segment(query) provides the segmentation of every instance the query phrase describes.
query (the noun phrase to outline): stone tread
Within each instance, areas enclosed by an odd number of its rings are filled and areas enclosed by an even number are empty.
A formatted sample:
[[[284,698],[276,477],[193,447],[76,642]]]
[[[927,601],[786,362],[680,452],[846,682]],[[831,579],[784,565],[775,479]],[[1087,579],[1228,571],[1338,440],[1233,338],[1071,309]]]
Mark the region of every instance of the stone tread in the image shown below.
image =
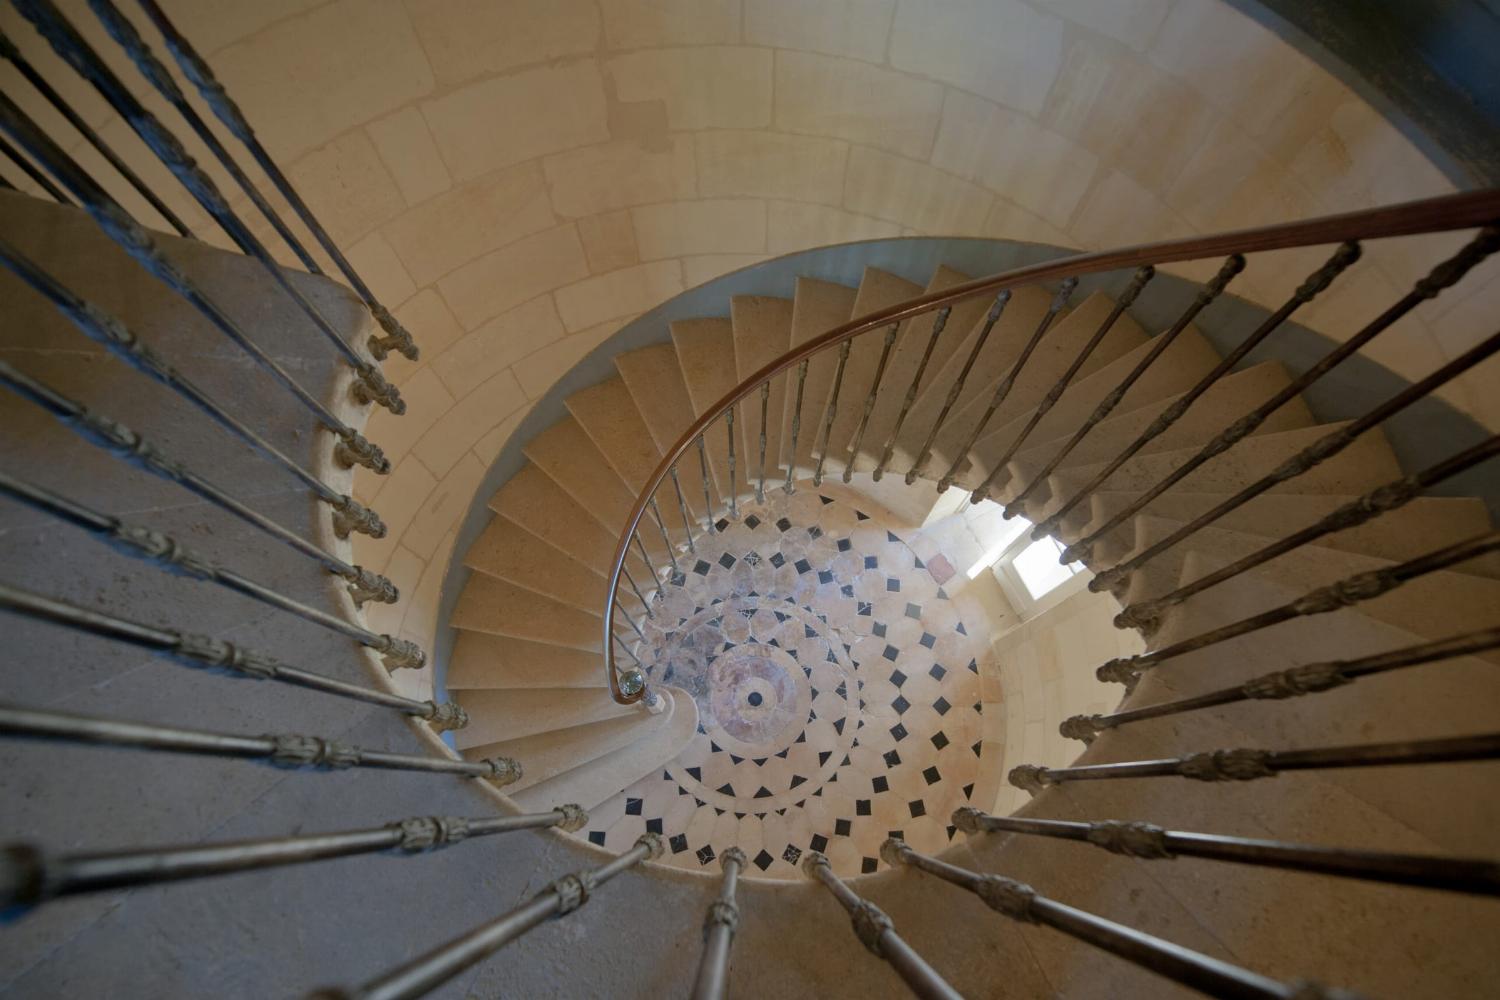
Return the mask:
[[[788,299],[765,296],[734,296],[730,302],[737,381],[746,379],[757,370],[786,352],[790,347],[793,301]],[[769,484],[785,476],[779,460],[781,443],[781,416],[784,412],[787,376],[783,375],[772,380],[767,402],[766,431],[767,480]],[[740,409],[740,423],[747,461],[745,470],[758,481],[760,474],[759,444],[761,417],[760,394],[758,390],[742,402]]]
[[[557,687],[586,688],[605,687],[606,681],[602,661],[597,652],[512,637],[459,629],[448,663],[444,683],[451,690],[479,688],[530,688]]]
[[[539,466],[528,462],[499,489],[489,502],[491,510],[508,518],[563,552],[601,574],[607,572],[616,539],[606,527],[591,516],[586,505],[577,501]]]
[[[461,749],[529,736],[615,718],[638,715],[643,711],[638,706],[616,704],[606,689],[537,688],[506,690],[480,689],[463,691],[455,696],[471,715],[470,725],[454,733],[455,745]]]
[[[482,574],[471,574],[449,621],[454,627],[596,651],[601,649],[600,615],[575,608],[502,580]]]
[[[803,381],[800,422],[796,415],[797,393],[795,369],[791,374],[791,382],[785,404],[783,439],[786,443],[785,450],[790,452],[794,422],[800,423],[796,439],[796,456],[782,455],[782,466],[794,460],[799,475],[810,475],[815,461],[815,450],[822,412],[822,404],[826,402],[836,367],[834,352],[825,351],[809,359],[807,375]],[[846,286],[810,278],[798,277],[795,288],[791,334],[791,346],[798,346],[848,321],[854,308],[857,291]]]

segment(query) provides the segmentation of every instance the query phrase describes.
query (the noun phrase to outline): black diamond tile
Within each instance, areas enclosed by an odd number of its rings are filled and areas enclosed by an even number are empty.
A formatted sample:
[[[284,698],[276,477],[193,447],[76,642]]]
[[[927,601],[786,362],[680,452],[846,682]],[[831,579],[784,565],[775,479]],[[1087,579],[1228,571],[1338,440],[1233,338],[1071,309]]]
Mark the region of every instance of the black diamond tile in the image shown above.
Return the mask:
[[[663,820],[660,818],[653,818],[646,821],[646,830],[651,833],[654,833],[659,835],[663,833]]]
[[[804,624],[804,634],[805,638],[818,638],[818,632],[809,625]]]
[[[971,749],[976,757],[981,756],[982,742],[977,742],[972,745]]]
[[[761,786],[753,796],[756,799],[772,797],[772,793],[766,787]]]
[[[938,750],[945,748],[950,741],[942,731],[938,731],[931,737],[931,741]]]
[[[862,874],[869,874],[875,872],[878,866],[877,859],[869,857],[862,857],[861,870]]]
[[[773,856],[763,849],[751,860],[760,870],[765,871],[774,860]]]
[[[969,669],[971,673],[978,674],[979,671],[976,660],[972,659],[971,660],[968,665],[968,669]]]
[[[717,531],[722,532],[727,529],[730,522],[727,518],[721,518],[715,525]]]
[[[899,543],[900,539],[893,533],[887,530],[887,538],[888,542]]]
[[[639,798],[627,798],[625,813],[628,815],[642,815],[643,800]]]
[[[729,754],[732,764],[737,765],[743,762],[744,758],[738,756],[731,753]]]
[[[929,633],[924,632],[919,641],[920,645],[931,650],[935,645],[936,637]]]
[[[971,783],[964,786],[963,791],[966,799],[971,798],[975,785]]]
[[[941,775],[936,765],[927,767],[923,772],[923,777],[929,785],[937,783],[941,780]]]
[[[856,814],[859,816],[867,816],[871,815],[871,800],[865,799],[863,800],[856,800]]]
[[[852,585],[844,585],[840,587],[840,592],[841,596],[852,599],[854,596],[854,589]]]
[[[917,604],[908,602],[904,612],[907,617],[914,619],[920,619],[922,608]]]
[[[817,526],[813,526],[807,529],[810,538],[815,539],[821,537],[823,533],[821,528]]]
[[[947,671],[940,664],[934,664],[928,671],[930,676],[936,680],[940,680],[945,676]]]
[[[769,758],[759,758],[752,761],[757,767],[762,767]]]
[[[896,578],[888,578],[886,582],[886,588],[888,592],[900,592],[901,588],[900,580]]]
[[[731,783],[726,783],[717,789],[718,793],[733,797],[736,795]]]
[[[847,684],[845,681],[841,681],[835,691],[836,695],[842,698],[848,698],[847,688]]]
[[[674,854],[679,854],[687,849],[687,840],[685,834],[677,834],[669,838],[669,844],[671,849]]]
[[[605,842],[605,833],[602,831],[590,831],[587,836],[589,842],[598,846],[604,846]]]
[[[747,817],[747,813],[741,812],[735,812],[734,815],[737,820],[742,820]]]
[[[899,742],[908,736],[908,732],[902,724],[898,723],[889,730],[894,739]]]
[[[844,717],[839,719],[835,720],[833,724],[836,731],[839,735],[842,735],[845,722]]]
[[[788,844],[782,854],[782,859],[793,866],[797,865],[801,857],[802,851],[794,845]]]
[[[709,572],[711,568],[710,564],[705,561],[700,559],[694,564],[693,571],[700,576],[704,576]]]
[[[874,569],[878,567],[878,557],[873,555],[866,555],[863,561],[865,569]]]
[[[819,497],[820,501],[825,505],[830,505],[835,502],[830,498],[826,496],[820,494]]]
[[[685,768],[685,772],[695,780],[702,781],[701,767],[689,767]]]
[[[886,751],[883,755],[884,763],[889,768],[898,766],[901,762],[901,758],[897,750],[894,749]]]
[[[946,827],[948,841],[952,841],[956,835],[957,829],[955,826],[950,825]]]
[[[810,563],[805,559],[799,559],[794,563],[794,567],[798,574],[807,574],[811,569]]]
[[[939,586],[937,593],[938,598],[944,600],[949,600],[950,598],[945,589]]]
[[[840,819],[836,820],[835,829],[835,835],[842,836],[849,836],[852,828],[852,822],[848,819]]]
[[[784,532],[788,531],[792,525],[789,519],[782,517],[775,522],[776,527],[781,531]]]
[[[851,540],[847,538],[842,538],[837,541],[837,550],[840,552],[844,552],[849,551],[852,545]]]
[[[894,709],[900,714],[904,713],[910,706],[910,703],[902,696],[898,696],[891,704]]]
[[[899,650],[892,645],[887,644],[884,649],[882,654],[888,661],[894,661],[899,654]]]
[[[806,782],[807,779],[799,775],[793,774],[789,783],[789,788],[795,788]]]
[[[915,568],[919,570],[926,568],[924,563],[920,558],[916,558],[914,561]]]
[[[770,557],[769,561],[772,566],[779,569],[784,565],[786,560],[780,552],[776,552]]]
[[[716,856],[712,846],[706,845],[698,849],[696,856],[703,867],[714,861]]]
[[[856,509],[855,513],[857,520],[863,521],[871,518],[866,514]]]
[[[883,793],[889,790],[888,779],[884,776],[877,776],[872,779],[872,788],[875,793]]]
[[[887,627],[884,623],[878,622],[874,622],[872,628],[872,634],[880,638],[885,638],[887,633]]]
[[[832,571],[823,570],[818,571],[818,579],[821,584],[827,584],[833,582],[834,577]]]
[[[825,852],[829,843],[828,838],[820,834],[814,834],[809,843],[811,850],[821,853]]]
[[[916,818],[926,815],[925,803],[919,799],[908,803],[909,810],[912,817]]]
[[[952,707],[950,703],[944,698],[940,696],[933,704],[933,708],[941,715],[945,715]]]
[[[762,523],[756,515],[752,514],[745,518],[744,523],[753,530],[761,523]]]
[[[956,626],[956,630],[959,634],[967,636],[968,633],[963,623],[959,622]]]
[[[725,552],[718,560],[719,565],[727,569],[732,567],[736,563],[736,559],[732,554]]]
[[[857,614],[861,616],[872,616],[873,606],[868,602],[857,602]]]
[[[904,840],[904,831],[900,830],[889,830],[887,833],[888,838],[892,838],[900,840]]]
[[[890,676],[890,682],[895,686],[899,688],[903,685],[908,678],[901,670],[894,670]]]
[[[828,760],[832,755],[832,751],[820,751],[818,754],[818,759],[820,767],[826,764]]]
[[[789,755],[789,748],[786,748],[781,751],[777,752],[775,756],[782,759],[787,759]]]

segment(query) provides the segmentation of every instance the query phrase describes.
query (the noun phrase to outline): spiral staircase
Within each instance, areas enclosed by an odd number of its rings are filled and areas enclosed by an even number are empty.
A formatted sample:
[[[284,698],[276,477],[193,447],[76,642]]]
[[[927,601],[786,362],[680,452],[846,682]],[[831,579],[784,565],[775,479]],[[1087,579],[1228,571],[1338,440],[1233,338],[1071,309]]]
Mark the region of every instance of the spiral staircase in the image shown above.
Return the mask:
[[[49,0],[17,0],[17,9],[146,142],[239,251],[148,229],[6,94],[0,127],[41,196],[0,190],[0,420],[0,608],[7,613],[0,728],[6,822],[0,856],[0,977],[6,995],[267,996],[363,997],[468,996],[972,996],[1481,997],[1494,994],[1500,689],[1500,545],[1476,471],[1500,451],[1500,439],[1433,400],[1456,377],[1492,372],[1498,333],[1396,390],[1359,351],[1500,251],[1500,196],[1482,191],[1339,216],[1030,262],[986,275],[943,264],[920,274],[867,265],[857,284],[800,275],[786,296],[731,294],[608,356],[615,374],[566,395],[564,416],[513,441],[525,461],[487,498],[488,521],[460,553],[441,687],[414,691],[401,678],[430,654],[383,629],[386,610],[413,599],[359,561],[387,528],[356,494],[353,469],[390,470],[366,431],[373,409],[406,410],[380,364],[418,345],[345,259],[193,48],[152,0],[138,0],[180,70],[344,280],[327,277],[258,190],[250,198],[313,274],[279,264],[210,178]],[[1053,705],[1062,738],[1027,760],[1006,752],[1010,671],[993,608],[967,588],[951,534],[969,500],[999,504],[1088,568],[1088,607],[1134,633],[1109,660],[1061,664],[1080,705]],[[1431,236],[1420,279],[1396,302],[1371,302],[1355,332],[1325,338],[1290,321],[1359,266],[1363,247]],[[112,2],[90,0],[106,32],[191,124],[171,74]],[[1237,277],[1292,251],[1300,282],[1275,312],[1232,297]],[[155,195],[53,91],[47,99],[144,199]],[[236,159],[200,118],[194,131],[241,187]],[[1355,371],[1336,407],[1326,376]],[[878,241],[840,251],[876,260]]]

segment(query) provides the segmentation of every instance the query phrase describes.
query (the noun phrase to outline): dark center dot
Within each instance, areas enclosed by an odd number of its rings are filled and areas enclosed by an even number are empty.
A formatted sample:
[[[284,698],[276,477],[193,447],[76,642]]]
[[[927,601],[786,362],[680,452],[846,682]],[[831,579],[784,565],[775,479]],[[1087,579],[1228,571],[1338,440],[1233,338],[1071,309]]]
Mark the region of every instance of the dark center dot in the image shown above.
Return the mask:
[[[751,692],[747,699],[750,705],[757,707],[763,702],[763,695],[759,692]]]

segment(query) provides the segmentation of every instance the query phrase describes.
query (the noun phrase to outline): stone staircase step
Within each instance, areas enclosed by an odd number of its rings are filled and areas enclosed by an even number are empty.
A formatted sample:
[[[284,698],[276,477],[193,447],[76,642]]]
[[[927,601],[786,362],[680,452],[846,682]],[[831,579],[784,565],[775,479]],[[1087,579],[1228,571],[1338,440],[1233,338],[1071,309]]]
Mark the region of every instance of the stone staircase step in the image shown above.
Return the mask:
[[[663,685],[655,689],[669,702],[660,714],[646,716],[641,725],[643,732],[626,751],[604,755],[515,794],[512,799],[525,811],[543,811],[571,801],[591,810],[646,775],[664,768],[693,737],[698,723],[697,708],[691,697],[679,689]],[[628,711],[640,713],[641,709],[630,705]]]
[[[800,418],[795,411],[797,400],[796,371],[791,372],[783,422],[784,453],[781,460],[784,469],[789,462],[794,462],[799,476],[811,475],[816,459],[816,444],[821,427],[822,407],[828,396],[836,368],[835,351],[825,351],[809,359],[807,376],[803,382]],[[850,320],[857,296],[857,290],[846,286],[810,278],[798,277],[793,302],[791,346],[798,346]],[[790,456],[793,422],[799,423],[795,456]]]
[[[670,325],[671,336],[695,417],[700,416],[738,384],[734,364],[732,321],[721,318],[702,318],[675,322]],[[728,436],[722,415],[706,432],[705,439],[711,474],[719,496],[725,498],[729,496]],[[737,490],[743,491],[745,463],[741,439],[736,441],[736,464],[734,478]]]
[[[591,613],[598,614],[605,598],[606,584],[604,576],[568,556],[503,516],[495,516],[464,556],[464,564],[477,571]]]
[[[615,364],[660,453],[665,454],[692,423],[696,416],[675,347],[672,343],[663,343],[628,352],[616,357]],[[702,473],[695,449],[691,449],[679,465],[679,476],[691,510],[701,515],[704,511]],[[720,499],[710,471],[710,498],[716,509]]]
[[[469,689],[570,688],[602,688],[606,686],[603,662],[597,652],[469,630],[459,630],[448,663],[444,683],[451,690]]]
[[[454,627],[594,651],[601,650],[601,620],[598,614],[580,610],[505,581],[481,574],[472,574],[466,582],[450,622]]]
[[[789,299],[764,296],[733,296],[730,304],[737,381],[743,381],[760,368],[785,353],[790,347],[793,302]],[[780,376],[772,380],[766,408],[766,477],[768,486],[784,476],[784,468],[780,463],[781,439],[781,417],[785,410],[786,376]],[[739,418],[746,459],[744,466],[749,482],[758,483],[761,474],[760,461],[761,401],[758,390],[741,403]]]
[[[543,431],[524,447],[525,456],[551,478],[581,507],[611,535],[610,551],[612,555],[614,539],[627,520],[635,495],[610,465],[579,422],[569,415]]]
[[[488,505],[495,512],[508,518],[534,535],[599,573],[607,573],[616,541],[614,533],[589,514],[587,505],[577,501],[539,466],[528,462],[495,493]]]
[[[651,728],[650,722],[654,717],[637,710],[612,718],[511,739],[467,747],[463,755],[469,759],[503,756],[522,762],[523,776],[505,788],[508,795],[513,795],[601,757],[619,753],[628,753],[632,744]]]
[[[634,717],[646,713],[637,706],[616,704],[606,689],[553,688],[498,690],[472,689],[457,693],[456,697],[471,716],[470,725],[454,732],[455,744],[461,750],[507,740],[517,740],[521,738],[621,717]],[[525,770],[526,760],[517,758]]]

